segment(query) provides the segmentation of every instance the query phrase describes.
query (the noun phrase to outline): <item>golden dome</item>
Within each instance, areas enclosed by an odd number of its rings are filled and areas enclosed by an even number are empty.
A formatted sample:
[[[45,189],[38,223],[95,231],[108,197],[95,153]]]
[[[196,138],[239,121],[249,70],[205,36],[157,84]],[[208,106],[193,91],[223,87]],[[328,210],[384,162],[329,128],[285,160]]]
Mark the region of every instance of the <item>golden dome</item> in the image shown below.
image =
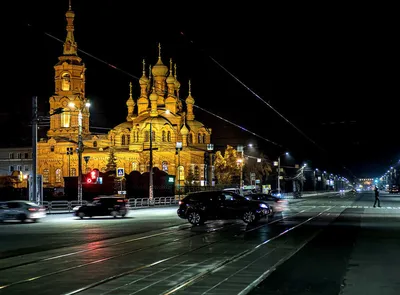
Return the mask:
[[[173,68],[172,61],[172,57],[170,60],[170,74],[167,78],[166,80],[167,84],[174,84],[175,82],[175,77],[174,79],[172,68]]]
[[[168,67],[164,65],[161,59],[161,57],[160,56],[157,62],[152,68],[152,72],[153,76],[163,76],[165,77],[168,72]]]
[[[156,101],[158,100],[158,96],[155,90],[155,88],[153,85],[152,92],[149,97],[150,101]]]
[[[149,79],[146,75],[145,68],[145,61],[143,58],[142,65],[143,63],[143,68],[142,72],[143,72],[142,76],[139,80],[139,84],[142,85],[147,85],[149,81]]]
[[[180,131],[182,135],[188,135],[189,131],[185,124],[184,124]]]

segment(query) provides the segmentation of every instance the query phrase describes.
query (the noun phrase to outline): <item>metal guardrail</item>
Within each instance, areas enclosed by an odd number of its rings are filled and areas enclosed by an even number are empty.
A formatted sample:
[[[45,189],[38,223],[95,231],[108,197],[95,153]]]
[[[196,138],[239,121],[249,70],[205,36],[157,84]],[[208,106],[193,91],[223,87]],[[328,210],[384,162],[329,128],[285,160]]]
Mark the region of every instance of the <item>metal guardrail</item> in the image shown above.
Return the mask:
[[[141,208],[153,206],[164,206],[178,204],[178,200],[174,197],[160,197],[158,198],[154,198],[153,202],[151,203],[148,198],[134,198],[128,199],[128,203],[130,208]],[[47,213],[66,212],[72,212],[74,207],[79,205],[79,202],[75,200],[76,201],[43,201],[43,205],[46,209]],[[82,204],[87,204],[87,201],[82,201]]]

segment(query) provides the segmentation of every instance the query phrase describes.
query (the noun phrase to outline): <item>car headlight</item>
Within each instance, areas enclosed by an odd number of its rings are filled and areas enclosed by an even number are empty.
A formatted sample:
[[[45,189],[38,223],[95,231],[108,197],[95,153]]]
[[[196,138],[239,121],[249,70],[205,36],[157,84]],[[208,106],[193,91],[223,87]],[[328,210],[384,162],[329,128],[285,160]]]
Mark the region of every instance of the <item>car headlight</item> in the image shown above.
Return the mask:
[[[80,206],[75,206],[73,209],[73,211],[75,211],[79,210]]]
[[[269,207],[265,204],[260,204],[260,207],[263,208],[267,209]]]

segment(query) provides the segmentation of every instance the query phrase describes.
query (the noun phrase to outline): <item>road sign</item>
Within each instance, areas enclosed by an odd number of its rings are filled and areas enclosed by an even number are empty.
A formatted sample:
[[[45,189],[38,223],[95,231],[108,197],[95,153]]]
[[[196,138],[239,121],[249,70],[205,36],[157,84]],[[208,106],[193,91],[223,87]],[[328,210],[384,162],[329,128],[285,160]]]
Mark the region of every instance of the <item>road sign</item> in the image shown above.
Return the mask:
[[[251,181],[255,181],[255,177],[256,177],[255,173],[250,173],[250,175]]]
[[[117,168],[117,177],[124,177],[125,173],[124,172],[124,168]]]
[[[126,191],[118,191],[118,194],[121,195],[126,195]]]
[[[87,164],[90,158],[90,156],[84,156],[84,160],[86,163]]]

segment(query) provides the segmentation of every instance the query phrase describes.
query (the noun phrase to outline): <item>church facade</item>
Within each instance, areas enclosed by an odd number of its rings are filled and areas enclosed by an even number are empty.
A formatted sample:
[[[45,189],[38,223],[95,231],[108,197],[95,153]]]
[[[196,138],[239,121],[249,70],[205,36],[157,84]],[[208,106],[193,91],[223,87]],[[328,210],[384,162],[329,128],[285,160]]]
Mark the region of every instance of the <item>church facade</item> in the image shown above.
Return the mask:
[[[205,179],[206,174],[204,160],[207,144],[211,143],[211,130],[195,119],[193,107],[195,102],[191,94],[190,80],[188,95],[182,100],[180,92],[180,83],[177,77],[177,66],[170,60],[169,67],[164,64],[161,57],[161,46],[159,45],[158,62],[152,67],[147,68],[143,60],[142,76],[139,80],[140,91],[135,98],[130,83],[129,97],[126,102],[126,120],[103,135],[92,135],[89,127],[90,109],[86,96],[85,87],[86,68],[82,58],[78,56],[78,48],[74,36],[74,13],[70,7],[66,14],[67,26],[67,34],[62,53],[55,67],[55,84],[54,94],[50,98],[50,115],[50,127],[47,133],[47,138],[42,138],[38,143],[38,173],[43,175],[43,187],[64,187],[64,177],[78,176],[78,136],[81,129],[83,152],[82,174],[96,168],[105,173],[111,148],[113,149],[118,167],[124,168],[126,175],[135,170],[143,173],[150,170],[150,142],[152,146],[153,166],[168,173],[176,176],[176,185],[184,186],[188,175],[192,175],[199,184]],[[176,151],[177,142],[182,143],[182,148],[177,155]],[[61,113],[55,111],[62,109]]]

